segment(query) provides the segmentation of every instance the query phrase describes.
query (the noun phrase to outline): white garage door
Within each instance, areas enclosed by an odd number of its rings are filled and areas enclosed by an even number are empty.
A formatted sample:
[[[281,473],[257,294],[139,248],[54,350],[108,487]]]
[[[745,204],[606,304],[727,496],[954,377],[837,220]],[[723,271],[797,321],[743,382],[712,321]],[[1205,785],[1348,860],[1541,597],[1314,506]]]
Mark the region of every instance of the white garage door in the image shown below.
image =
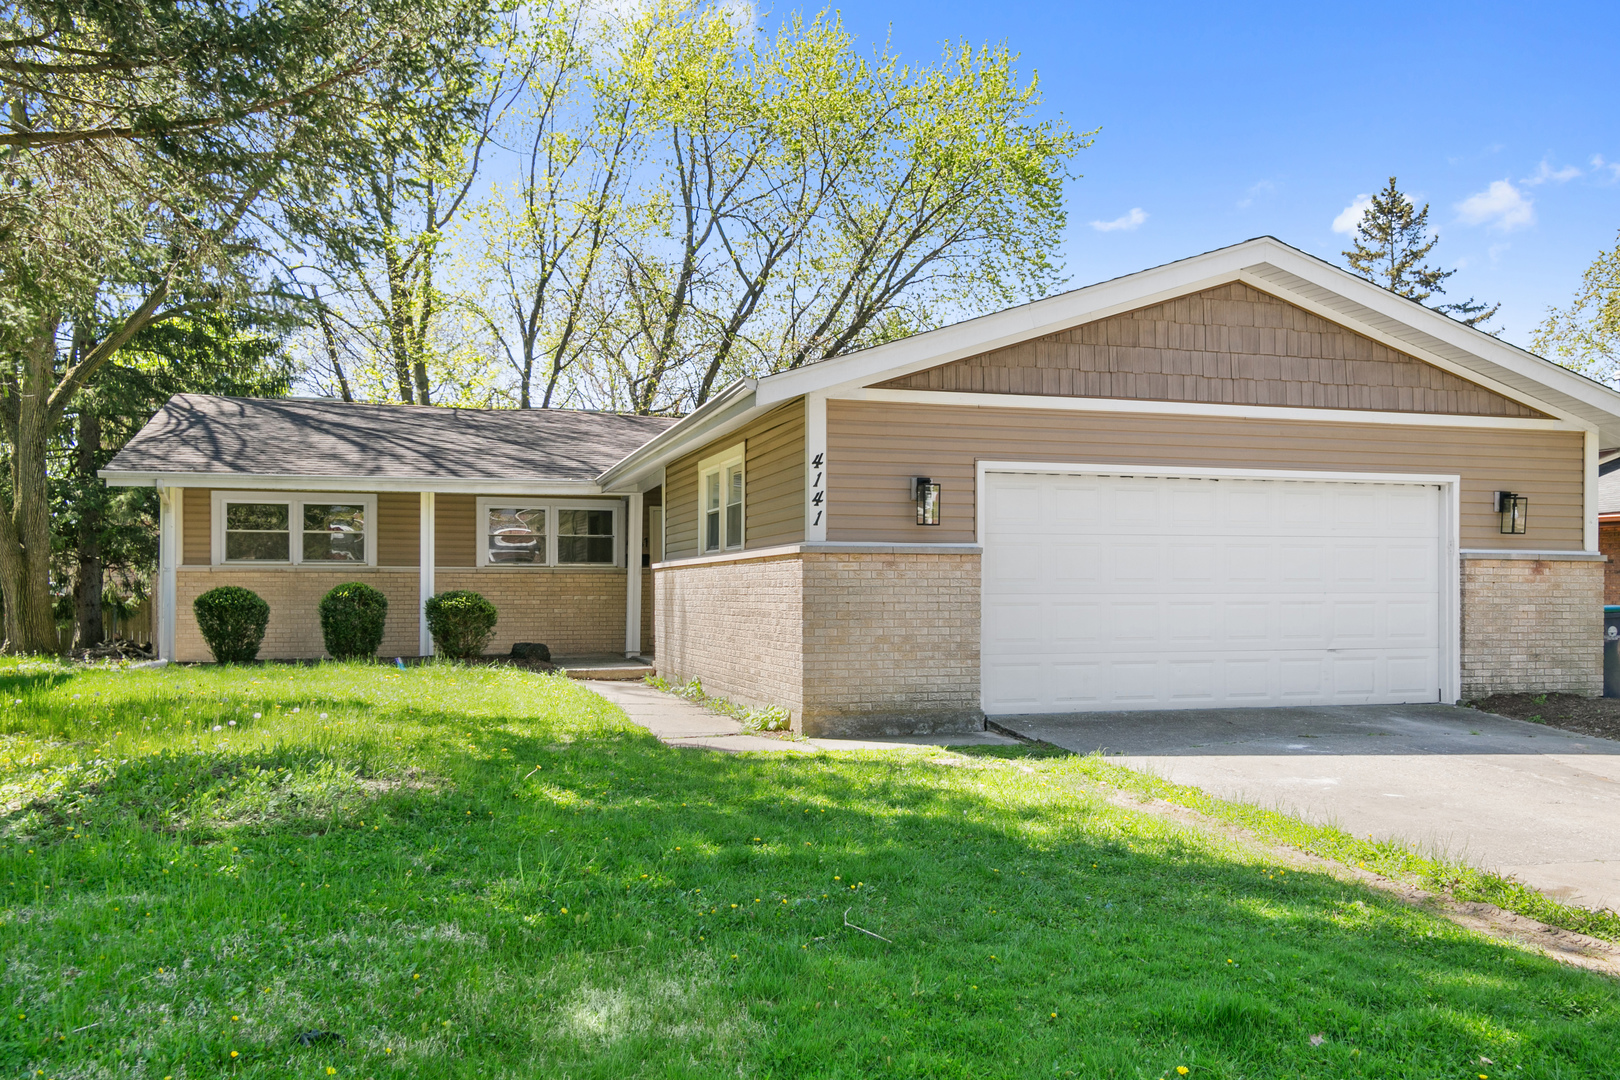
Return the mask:
[[[1442,489],[1436,485],[990,472],[983,491],[982,698],[987,714],[1135,709],[1427,702],[1441,699],[1442,677]]]

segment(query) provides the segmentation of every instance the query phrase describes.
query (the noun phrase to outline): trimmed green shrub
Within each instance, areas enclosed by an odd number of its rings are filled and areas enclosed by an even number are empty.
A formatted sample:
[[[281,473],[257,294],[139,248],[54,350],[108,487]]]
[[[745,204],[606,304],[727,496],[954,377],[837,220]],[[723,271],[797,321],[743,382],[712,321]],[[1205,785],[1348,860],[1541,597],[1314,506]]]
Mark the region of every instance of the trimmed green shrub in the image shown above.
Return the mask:
[[[494,631],[498,616],[496,607],[480,594],[467,590],[452,590],[434,595],[425,602],[424,610],[430,633],[440,654],[454,659],[471,660],[481,656]]]
[[[376,588],[359,581],[337,585],[323,597],[319,605],[319,614],[325,649],[336,659],[341,660],[374,657],[383,639],[388,602],[386,596]]]
[[[256,658],[266,630],[270,609],[268,603],[256,593],[238,586],[221,586],[205,592],[195,599],[193,606],[199,629],[216,661],[220,663],[249,662]]]

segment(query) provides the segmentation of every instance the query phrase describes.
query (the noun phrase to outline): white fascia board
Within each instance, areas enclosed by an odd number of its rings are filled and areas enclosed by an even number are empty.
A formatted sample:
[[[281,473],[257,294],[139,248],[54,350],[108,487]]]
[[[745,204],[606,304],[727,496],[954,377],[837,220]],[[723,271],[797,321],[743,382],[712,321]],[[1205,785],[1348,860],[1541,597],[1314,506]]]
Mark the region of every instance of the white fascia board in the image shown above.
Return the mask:
[[[1509,430],[1591,431],[1591,426],[1577,420],[1458,414],[1410,413],[1297,407],[1104,398],[1042,396],[958,391],[868,389],[840,393],[836,399],[920,405],[1026,409],[1228,419],[1261,420],[1271,422],[1300,421]]]
[[[707,403],[630,454],[598,476],[597,483],[605,493],[625,493],[648,490],[658,485],[653,481],[669,463],[696,448],[730,433],[766,411],[756,401],[756,380],[740,378]]]
[[[147,486],[294,491],[392,492],[396,491],[503,495],[588,496],[604,494],[596,481],[475,480],[402,479],[347,476],[321,476],[191,473],[149,473],[102,470],[97,474],[111,487]]]

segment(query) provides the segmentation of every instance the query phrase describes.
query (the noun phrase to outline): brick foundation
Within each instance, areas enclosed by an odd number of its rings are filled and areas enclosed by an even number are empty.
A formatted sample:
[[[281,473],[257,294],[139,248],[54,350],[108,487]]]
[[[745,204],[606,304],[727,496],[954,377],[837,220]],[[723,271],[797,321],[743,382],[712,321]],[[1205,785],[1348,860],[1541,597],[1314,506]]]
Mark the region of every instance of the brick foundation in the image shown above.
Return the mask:
[[[379,656],[418,656],[419,575],[416,568],[351,568],[340,570],[293,568],[248,569],[233,567],[181,567],[177,573],[176,660],[207,661],[213,659],[197,628],[192,605],[198,595],[220,585],[239,585],[260,594],[270,605],[270,620],[259,655],[263,659],[316,659],[325,655],[318,615],[319,600],[336,584],[357,580],[375,586],[389,598],[389,608]],[[470,589],[483,595],[495,605],[500,616],[488,652],[505,654],[516,641],[545,642],[558,657],[624,653],[625,640],[626,571],[621,568],[562,569],[440,568],[435,571],[435,590]],[[643,649],[651,651],[651,571],[643,571]]]
[[[319,600],[335,585],[358,580],[379,589],[388,597],[389,605],[379,656],[417,656],[419,575],[415,568],[350,568],[338,570],[291,568],[264,569],[180,567],[176,576],[175,660],[207,663],[213,658],[198,629],[192,605],[200,594],[218,586],[233,585],[253,590],[270,606],[269,623],[258,655],[262,659],[315,659],[325,655],[318,614]]]
[[[668,565],[655,573],[659,671],[674,682],[700,678],[708,691],[752,706],[779,705],[792,711],[795,730],[810,735],[872,735],[982,730],[983,716],[979,709],[979,555],[975,552],[918,552],[915,548],[823,549],[804,544],[764,558]]]
[[[1605,563],[1589,560],[1466,558],[1461,565],[1461,693],[1466,701],[1499,692],[1566,692],[1593,696],[1602,694],[1602,645]]]

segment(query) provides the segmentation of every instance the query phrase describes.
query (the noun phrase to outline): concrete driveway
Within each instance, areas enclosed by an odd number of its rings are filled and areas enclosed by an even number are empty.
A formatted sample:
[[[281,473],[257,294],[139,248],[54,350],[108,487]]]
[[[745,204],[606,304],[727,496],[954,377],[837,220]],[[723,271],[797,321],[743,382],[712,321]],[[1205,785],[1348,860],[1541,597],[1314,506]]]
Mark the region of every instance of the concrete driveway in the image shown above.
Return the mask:
[[[1397,838],[1518,879],[1566,903],[1620,910],[1620,742],[1581,736],[1459,707],[1419,705],[1095,713],[990,718],[1004,729],[1081,753],[1100,751],[1125,765],[1225,797],[1298,813],[1312,822],[1336,825],[1357,835]]]

